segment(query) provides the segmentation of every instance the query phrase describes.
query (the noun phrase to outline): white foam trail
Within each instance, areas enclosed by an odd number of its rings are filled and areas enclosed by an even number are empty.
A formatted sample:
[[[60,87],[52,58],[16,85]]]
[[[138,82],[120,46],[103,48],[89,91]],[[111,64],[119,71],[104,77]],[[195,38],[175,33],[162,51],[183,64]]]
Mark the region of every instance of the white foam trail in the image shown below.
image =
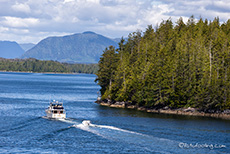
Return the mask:
[[[75,124],[71,126],[74,127],[84,130],[85,131],[87,131],[103,137],[105,138],[109,138],[107,137],[106,137],[99,132],[99,131],[92,128],[92,127],[103,128],[108,129],[115,130],[128,133],[140,135],[144,136],[148,136],[140,133],[139,133],[123,129],[112,126],[100,125],[92,124],[89,120],[85,120],[80,124]],[[65,122],[67,121],[65,120],[61,120]]]
[[[57,119],[57,120],[68,123],[72,124],[76,124],[77,123],[71,120],[65,119]]]
[[[128,133],[137,134],[137,135],[148,136],[146,135],[132,131],[127,130],[112,126],[102,125],[100,125],[92,124],[91,121],[87,120],[83,120],[85,121],[82,121],[82,125],[87,126],[93,127],[104,128],[114,130],[120,131]]]
[[[81,129],[95,134],[101,136],[105,138],[110,138],[103,135],[101,134],[104,132],[101,132],[103,131],[92,129],[96,127],[97,128],[102,128],[114,130],[128,133],[133,134],[144,136],[149,136],[147,135],[146,135],[139,133],[123,129],[119,128],[113,126],[101,125],[92,124],[91,121],[87,120],[83,120],[85,121],[82,121],[82,123],[77,125],[76,124],[71,127],[81,128],[79,129]]]
[[[85,120],[80,123],[77,122],[70,119],[59,119],[57,120],[71,124],[73,124],[72,125],[68,127],[72,127],[86,131],[109,140],[113,140],[117,141],[126,142],[129,144],[143,148],[150,152],[165,153],[172,153],[169,151],[170,152],[165,151],[161,147],[169,146],[173,148],[179,144],[175,141],[162,138],[158,138],[150,135],[143,134],[136,132],[127,130],[112,126],[102,125],[92,124],[89,120]],[[109,130],[113,130],[116,132],[111,131]],[[157,151],[155,150],[158,149]]]
[[[129,133],[135,134],[139,135],[146,136],[146,135],[132,131],[127,130],[119,128],[113,126],[99,125],[91,124],[88,126],[103,128],[115,130],[124,132]]]
[[[75,125],[77,124],[71,126],[73,127],[89,132],[95,134],[104,138],[109,139],[109,138],[103,135],[96,130],[92,129],[89,128],[89,125],[87,125],[80,123],[82,124]]]
[[[106,138],[106,137],[101,134],[96,130],[91,129],[88,127],[90,126],[83,122],[89,122],[90,124],[90,121],[89,120],[85,120],[81,123],[80,124],[76,122],[71,120],[72,119],[57,119],[57,120],[67,123],[74,124],[69,127],[74,127],[85,131],[90,132],[99,136]]]
[[[75,125],[72,126],[92,133],[107,139],[110,140],[112,140],[126,142],[129,144],[133,144],[133,145],[141,147],[143,146],[143,148],[150,152],[157,152],[157,151],[152,149],[153,148],[149,148],[152,144],[152,140],[153,140],[151,136],[139,133],[132,131],[127,130],[112,126],[103,125],[99,125],[93,124],[88,120],[84,120],[81,124]],[[146,144],[146,140],[150,140],[150,145]],[[118,131],[118,132],[114,132],[108,131],[108,129]],[[129,142],[133,140],[135,142]],[[114,133],[116,134],[114,137]],[[121,133],[118,133],[119,131]],[[158,151],[160,153],[162,152],[160,152]]]

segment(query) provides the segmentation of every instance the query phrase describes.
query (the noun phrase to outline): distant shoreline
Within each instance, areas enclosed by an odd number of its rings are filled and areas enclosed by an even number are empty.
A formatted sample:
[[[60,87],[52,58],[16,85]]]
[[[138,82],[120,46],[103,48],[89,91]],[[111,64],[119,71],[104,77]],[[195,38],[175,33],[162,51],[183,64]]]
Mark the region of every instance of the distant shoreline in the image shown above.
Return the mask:
[[[47,60],[40,60],[32,58],[24,59],[5,59],[0,57],[0,71],[7,72],[18,72],[37,73],[43,73],[62,74],[69,74],[84,73],[93,74],[97,73],[98,68],[98,64],[88,64],[68,63],[62,63],[57,61]]]
[[[10,71],[0,70],[0,72],[6,72],[19,73],[36,73],[49,74],[88,74],[86,73],[73,73],[75,72],[69,73],[55,72],[40,72],[26,71]]]
[[[151,113],[165,114],[180,115],[192,116],[205,117],[209,117],[221,119],[228,120],[230,120],[230,113],[223,113],[225,112],[217,113],[210,113],[198,111],[197,109],[193,108],[186,108],[172,109],[166,108],[156,109],[152,109],[144,107],[139,107],[134,105],[130,105],[124,102],[118,102],[112,103],[108,101],[109,102],[100,101],[102,100],[98,100],[94,102],[100,105],[114,108],[117,108],[132,109],[149,113]]]

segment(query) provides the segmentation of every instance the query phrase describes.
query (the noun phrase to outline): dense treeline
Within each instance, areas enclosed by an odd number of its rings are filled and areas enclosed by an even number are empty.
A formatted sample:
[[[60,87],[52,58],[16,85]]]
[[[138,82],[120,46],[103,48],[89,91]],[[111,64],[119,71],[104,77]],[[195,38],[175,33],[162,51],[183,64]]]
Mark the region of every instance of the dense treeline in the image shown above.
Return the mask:
[[[153,108],[161,108],[166,106],[171,108],[194,107],[204,111],[222,111],[230,108],[230,19],[226,23],[220,24],[218,17],[211,21],[201,19],[195,23],[193,15],[185,24],[181,17],[174,26],[171,19],[164,21],[154,30],[151,25],[147,27],[145,32],[138,31],[131,34],[126,42],[122,39],[119,44],[119,48],[110,47],[105,50],[99,62],[99,69],[96,80],[101,87],[101,91],[102,99],[108,99],[114,101],[123,101],[142,106]]]
[[[0,58],[0,70],[3,71],[12,71],[31,72],[46,72],[65,73],[85,73],[94,74],[97,72],[98,68],[98,64],[76,64],[60,63],[55,61],[45,60],[44,61],[31,58],[29,59],[6,59]]]

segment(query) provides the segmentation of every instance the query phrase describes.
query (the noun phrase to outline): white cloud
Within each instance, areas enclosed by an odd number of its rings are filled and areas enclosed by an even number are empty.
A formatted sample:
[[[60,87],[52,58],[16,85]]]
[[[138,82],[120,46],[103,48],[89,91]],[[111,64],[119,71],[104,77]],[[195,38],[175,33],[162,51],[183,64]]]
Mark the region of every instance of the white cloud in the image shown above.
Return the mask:
[[[23,39],[14,41],[25,41],[28,37],[28,42],[33,41],[38,42],[43,37],[56,34],[58,35],[65,34],[77,33],[90,30],[111,37],[117,37],[126,36],[130,33],[138,29],[145,30],[148,24],[153,24],[153,26],[162,22],[162,20],[166,20],[170,18],[170,16],[174,23],[180,17],[186,19],[194,14],[196,18],[202,17],[212,21],[218,15],[221,21],[226,21],[230,16],[230,1],[218,0],[192,0],[188,1],[180,0],[173,1],[169,0],[36,0],[12,0],[8,1],[4,0],[0,0],[0,40],[5,38],[3,37],[14,39],[21,38],[20,33],[24,30]]]
[[[29,5],[20,3],[16,3],[16,4],[12,6],[12,9],[16,11],[21,12],[30,13],[31,10],[30,9]]]
[[[188,17],[192,15],[193,15],[197,18],[203,17],[201,18],[207,18],[208,20],[212,20],[216,17],[219,17],[221,21],[227,21],[230,15],[230,1],[222,0],[193,0],[189,1],[179,0],[175,1],[163,0],[167,2],[169,8],[173,9],[172,10],[168,15],[177,17],[181,16],[184,17]]]
[[[29,33],[29,30],[27,29],[21,29],[11,28],[11,30],[10,28],[11,32],[15,33],[13,34],[25,35]]]
[[[74,0],[63,0],[65,1],[62,3],[66,4],[64,3],[74,2]]]
[[[230,1],[215,1],[211,3],[209,3],[211,4],[206,7],[208,10],[213,10],[219,12],[229,12],[230,8]]]
[[[9,28],[0,26],[0,33],[6,32],[9,31]]]
[[[27,28],[31,26],[37,25],[39,22],[39,20],[34,18],[23,18],[13,17],[8,16],[1,18],[3,19],[0,23],[6,26],[11,27],[27,27]]]

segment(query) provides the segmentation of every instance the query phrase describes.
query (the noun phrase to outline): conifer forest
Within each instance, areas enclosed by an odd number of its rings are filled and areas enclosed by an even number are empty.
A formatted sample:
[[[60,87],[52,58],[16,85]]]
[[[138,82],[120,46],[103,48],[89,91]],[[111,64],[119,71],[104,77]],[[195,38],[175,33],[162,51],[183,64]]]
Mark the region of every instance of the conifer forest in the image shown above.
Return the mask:
[[[115,47],[111,46],[105,49],[99,63],[99,70],[95,81],[101,86],[101,90],[102,100],[109,100],[119,102],[123,101],[140,106],[152,108],[161,108],[166,107],[175,108],[192,107],[204,111],[210,110],[217,111],[222,111],[230,108],[230,20],[220,24],[219,17],[211,21],[200,19],[196,21],[192,15],[185,23],[181,17],[174,25],[171,19],[166,20],[161,22],[158,27],[153,28],[150,24],[144,32],[138,31],[129,34],[127,41],[122,38],[119,44],[119,48],[115,50]]]
[[[56,61],[48,60],[38,60],[33,58],[25,59],[8,59],[0,58],[0,71],[9,71],[28,72],[35,72],[40,73],[44,72],[61,73],[83,73],[94,74],[97,72],[98,68],[98,64],[77,64],[61,63]]]

